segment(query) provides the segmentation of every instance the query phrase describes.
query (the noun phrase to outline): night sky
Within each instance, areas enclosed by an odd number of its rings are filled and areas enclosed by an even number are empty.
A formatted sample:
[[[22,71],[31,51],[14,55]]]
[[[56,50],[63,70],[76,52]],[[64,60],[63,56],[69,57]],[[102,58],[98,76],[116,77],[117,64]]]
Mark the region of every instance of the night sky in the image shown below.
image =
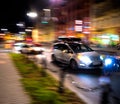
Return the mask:
[[[8,30],[13,31],[13,32],[17,30],[15,30],[16,28],[16,23],[21,22],[25,22],[26,25],[31,25],[30,20],[27,16],[26,13],[32,9],[33,8],[39,10],[40,10],[47,6],[48,5],[48,1],[50,0],[0,0],[0,28],[8,28]]]

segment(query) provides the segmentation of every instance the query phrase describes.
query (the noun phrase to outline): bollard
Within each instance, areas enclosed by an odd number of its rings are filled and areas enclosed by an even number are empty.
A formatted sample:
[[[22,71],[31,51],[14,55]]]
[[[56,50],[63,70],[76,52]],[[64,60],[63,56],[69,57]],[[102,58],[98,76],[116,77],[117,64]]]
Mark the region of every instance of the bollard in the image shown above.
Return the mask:
[[[100,104],[110,104],[110,100],[109,97],[110,99],[110,94],[112,90],[111,87],[111,85],[109,84],[105,84],[107,85],[102,85],[102,89],[101,96]]]
[[[41,53],[41,60],[42,62],[41,63],[43,68],[42,73],[43,76],[46,76],[47,62],[46,57],[43,53],[42,51]]]
[[[46,76],[47,62],[46,55],[42,53],[44,52],[42,51],[38,52],[37,52],[34,57],[35,57],[36,60],[38,64],[41,64],[42,68],[41,72],[42,76]]]
[[[41,58],[43,59],[41,59],[43,68],[46,69],[47,67],[47,62],[45,54],[44,56],[43,54]]]
[[[99,83],[101,87],[102,91],[101,92],[100,100],[100,104],[110,104],[110,98],[109,100],[110,96],[111,92],[112,92],[111,83],[110,79],[108,75],[103,75],[105,76],[101,76],[99,79]]]
[[[66,73],[67,68],[65,67],[66,68],[61,68],[60,71],[60,76],[58,77],[60,77],[58,90],[59,93],[64,93],[64,84]]]

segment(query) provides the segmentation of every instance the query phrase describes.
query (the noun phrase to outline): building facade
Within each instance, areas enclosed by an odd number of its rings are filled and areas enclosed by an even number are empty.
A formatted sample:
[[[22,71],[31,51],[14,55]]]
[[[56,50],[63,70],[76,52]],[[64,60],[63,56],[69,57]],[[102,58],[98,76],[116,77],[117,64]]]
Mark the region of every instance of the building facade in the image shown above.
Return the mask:
[[[56,7],[56,9],[54,9],[55,14],[58,19],[57,23],[56,24],[56,37],[63,36],[75,36],[83,38],[89,38],[90,33],[89,28],[90,30],[90,0],[77,0],[71,1],[73,0],[67,0],[70,1]]]
[[[91,40],[95,42],[96,41],[100,43],[101,44],[108,45],[112,45],[117,44],[120,40],[120,11],[119,13],[120,9],[120,5],[119,7],[120,1],[118,0],[94,0],[93,5],[91,7],[91,33],[92,37],[91,35]]]

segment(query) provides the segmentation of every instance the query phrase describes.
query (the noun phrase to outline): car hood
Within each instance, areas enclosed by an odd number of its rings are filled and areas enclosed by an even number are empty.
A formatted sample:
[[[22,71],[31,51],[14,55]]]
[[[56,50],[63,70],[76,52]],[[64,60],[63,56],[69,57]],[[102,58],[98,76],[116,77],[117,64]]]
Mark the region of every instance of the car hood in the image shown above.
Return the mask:
[[[98,52],[92,51],[90,52],[78,53],[77,54],[77,55],[81,55],[90,57],[94,56],[98,57],[96,56],[100,56],[100,54],[96,53]]]

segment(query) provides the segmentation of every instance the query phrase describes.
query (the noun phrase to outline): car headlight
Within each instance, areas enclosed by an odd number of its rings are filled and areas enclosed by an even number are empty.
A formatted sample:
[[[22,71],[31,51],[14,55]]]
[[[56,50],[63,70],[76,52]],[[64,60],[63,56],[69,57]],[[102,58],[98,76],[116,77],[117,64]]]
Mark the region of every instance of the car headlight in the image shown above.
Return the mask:
[[[79,60],[86,64],[91,63],[92,62],[90,58],[86,56],[79,55],[78,58]]]
[[[106,56],[100,55],[100,59],[103,60],[104,60],[104,57]]]

